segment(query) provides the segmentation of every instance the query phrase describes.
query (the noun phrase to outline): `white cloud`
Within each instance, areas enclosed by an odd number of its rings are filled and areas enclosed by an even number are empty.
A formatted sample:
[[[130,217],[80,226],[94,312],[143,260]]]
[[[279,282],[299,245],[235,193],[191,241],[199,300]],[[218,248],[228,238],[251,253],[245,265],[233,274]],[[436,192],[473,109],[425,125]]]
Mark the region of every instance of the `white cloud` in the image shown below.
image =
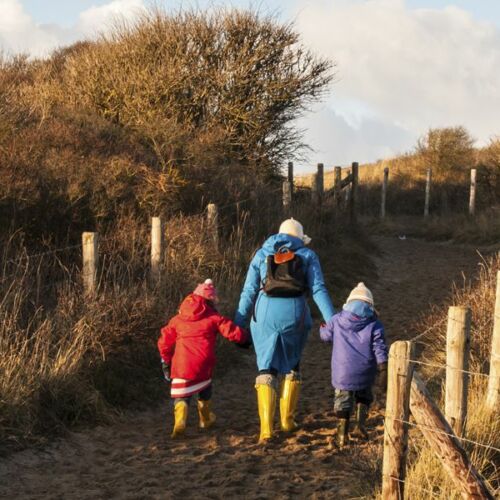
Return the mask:
[[[316,51],[333,59],[338,63],[338,82],[333,87],[333,93],[340,102],[358,101],[357,111],[354,115],[359,134],[367,134],[364,121],[408,131],[402,135],[416,138],[430,127],[464,124],[479,142],[486,142],[491,135],[500,132],[498,117],[500,100],[500,31],[492,24],[477,21],[466,11],[456,8],[409,10],[403,0],[379,0],[357,1],[334,0],[329,2],[299,2],[300,13],[297,17],[297,26],[304,36],[304,41]],[[379,135],[375,129],[366,142],[379,139],[381,148],[388,145],[386,131],[383,126]],[[340,121],[332,120],[331,124],[325,123],[331,137],[342,133]],[[360,156],[371,148],[360,143]],[[359,111],[364,106],[370,111],[360,117]],[[352,121],[343,109],[342,113],[353,127]],[[313,139],[317,147],[322,148],[318,141]],[[312,123],[313,116],[304,123]],[[330,102],[335,110],[335,99]]]
[[[86,37],[92,37],[112,27],[113,23],[120,20],[131,21],[145,9],[143,0],[114,0],[105,5],[90,8],[81,12],[78,21],[73,27],[66,29],[56,25],[38,24],[26,13],[20,0],[0,0],[0,49],[9,54],[13,54],[23,52],[35,57],[46,57],[56,48]]]
[[[105,29],[113,25],[114,21],[132,21],[146,9],[142,0],[115,0],[100,7],[92,7],[80,14],[77,27],[80,32],[85,35],[92,35]]]

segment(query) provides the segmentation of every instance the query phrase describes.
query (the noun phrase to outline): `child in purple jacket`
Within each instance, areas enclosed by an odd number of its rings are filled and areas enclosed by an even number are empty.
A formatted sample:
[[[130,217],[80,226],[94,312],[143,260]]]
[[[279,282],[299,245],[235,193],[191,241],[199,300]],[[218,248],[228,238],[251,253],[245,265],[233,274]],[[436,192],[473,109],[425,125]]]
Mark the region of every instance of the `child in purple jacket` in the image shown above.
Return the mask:
[[[377,317],[372,293],[363,283],[359,283],[351,292],[341,312],[333,316],[326,324],[321,326],[320,331],[321,339],[326,342],[332,342],[331,381],[334,388],[334,412],[339,421],[337,429],[337,443],[341,448],[347,444],[349,427],[349,418],[356,403],[357,430],[364,439],[368,437],[365,426],[369,405],[373,402],[372,388],[378,371],[380,385],[386,384],[387,366],[387,348],[384,336],[384,327]]]

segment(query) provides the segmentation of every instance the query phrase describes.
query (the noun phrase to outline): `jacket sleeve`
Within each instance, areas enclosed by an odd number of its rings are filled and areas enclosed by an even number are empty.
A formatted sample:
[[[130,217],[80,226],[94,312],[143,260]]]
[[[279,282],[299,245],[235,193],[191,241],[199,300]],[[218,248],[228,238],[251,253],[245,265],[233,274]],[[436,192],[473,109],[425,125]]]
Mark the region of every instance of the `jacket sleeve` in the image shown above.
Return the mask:
[[[247,342],[249,337],[247,332],[242,328],[238,326],[232,321],[230,319],[223,316],[218,316],[217,321],[217,327],[220,334],[230,341],[240,344]]]
[[[235,316],[235,321],[236,325],[245,328],[248,324],[260,286],[261,281],[260,270],[260,266],[259,266],[261,259],[260,252],[257,252],[251,261],[244,285],[242,290],[238,307]]]
[[[159,352],[163,362],[170,366],[174,352],[176,339],[177,334],[175,329],[171,323],[169,323],[161,329],[161,334],[157,344]]]
[[[372,348],[378,365],[379,364],[386,363],[388,360],[388,355],[387,346],[385,340],[385,334],[383,325],[377,320],[372,336]]]
[[[316,254],[311,251],[307,273],[307,278],[313,299],[320,310],[321,313],[325,322],[328,322],[335,313],[335,310],[332,303],[325,284],[324,279],[319,260]]]
[[[322,341],[331,343],[333,342],[334,330],[333,318],[331,318],[327,323],[321,326],[320,327],[320,337]]]

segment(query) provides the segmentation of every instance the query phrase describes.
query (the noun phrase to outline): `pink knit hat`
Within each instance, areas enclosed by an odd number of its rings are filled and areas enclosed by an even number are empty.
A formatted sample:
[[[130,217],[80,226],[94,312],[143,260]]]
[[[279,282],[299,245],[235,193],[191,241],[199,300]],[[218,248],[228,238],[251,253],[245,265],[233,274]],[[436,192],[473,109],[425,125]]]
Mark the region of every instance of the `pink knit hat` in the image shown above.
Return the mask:
[[[206,299],[214,302],[218,302],[218,297],[216,288],[215,288],[211,279],[205,279],[204,283],[198,284],[196,288],[193,293]]]

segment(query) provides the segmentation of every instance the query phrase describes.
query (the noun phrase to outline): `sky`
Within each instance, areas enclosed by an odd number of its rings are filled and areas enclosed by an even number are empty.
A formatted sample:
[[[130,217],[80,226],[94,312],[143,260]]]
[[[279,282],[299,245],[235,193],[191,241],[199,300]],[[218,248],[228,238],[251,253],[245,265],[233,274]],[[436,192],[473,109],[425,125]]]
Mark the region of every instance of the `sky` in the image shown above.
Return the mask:
[[[293,21],[305,45],[319,55],[336,62],[336,76],[326,99],[305,116],[298,119],[297,125],[305,131],[305,141],[313,148],[306,160],[298,165],[300,171],[313,171],[317,162],[323,162],[327,168],[336,165],[349,165],[352,161],[365,162],[385,158],[411,150],[419,138],[431,127],[464,125],[480,145],[485,145],[494,135],[500,135],[500,0],[268,0],[248,1],[200,0],[188,2],[155,0],[166,8],[195,5],[202,9],[214,4],[243,8],[252,6],[266,13],[274,13],[284,21]],[[0,0],[0,50],[7,54],[26,52],[39,57],[47,56],[54,48],[106,31],[117,15],[133,20],[151,2],[144,0]]]

